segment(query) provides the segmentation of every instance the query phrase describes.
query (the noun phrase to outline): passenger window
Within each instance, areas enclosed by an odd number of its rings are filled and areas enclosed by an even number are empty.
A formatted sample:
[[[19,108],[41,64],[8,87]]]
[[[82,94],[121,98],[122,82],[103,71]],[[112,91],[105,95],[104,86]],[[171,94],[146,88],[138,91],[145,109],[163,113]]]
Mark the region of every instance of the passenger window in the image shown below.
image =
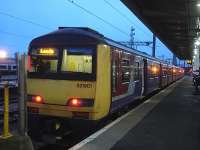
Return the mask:
[[[158,77],[159,73],[159,69],[158,65],[154,64],[155,65],[151,65],[151,76],[154,77]]]
[[[28,71],[33,72],[48,73],[52,72],[51,73],[57,72],[57,68],[58,60],[56,59],[49,59],[34,57],[32,57],[32,68]]]
[[[170,68],[169,67],[167,71],[169,72],[166,74],[171,75],[172,73],[172,69]]]
[[[112,91],[115,92],[116,92],[117,84],[117,62],[113,56],[112,63]]]
[[[163,65],[162,71],[162,75],[165,76],[167,75],[167,68],[164,66]]]
[[[148,78],[153,78],[153,72],[152,71],[153,65],[149,65],[148,68]]]
[[[122,59],[121,63],[122,71],[122,83],[129,83],[130,81],[130,61],[126,59]]]
[[[84,50],[77,49],[75,50],[70,50],[64,49],[63,53],[63,57],[61,71],[64,72],[77,72],[88,73],[92,73],[92,53],[91,55],[92,51],[89,55],[89,53],[84,53]]]
[[[140,80],[139,79],[140,72],[139,67],[139,62],[135,62],[134,65],[134,81]]]

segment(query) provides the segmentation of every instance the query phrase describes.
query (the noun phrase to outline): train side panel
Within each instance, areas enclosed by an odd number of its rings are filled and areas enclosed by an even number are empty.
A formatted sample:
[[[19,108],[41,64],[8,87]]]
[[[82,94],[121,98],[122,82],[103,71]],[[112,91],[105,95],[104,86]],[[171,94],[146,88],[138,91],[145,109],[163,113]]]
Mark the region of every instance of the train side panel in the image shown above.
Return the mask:
[[[160,88],[160,66],[158,62],[155,62],[151,60],[147,60],[147,67],[146,65],[147,69],[146,68],[147,72],[146,74],[145,72],[146,78],[145,76],[146,80],[146,86],[145,95],[147,95]]]
[[[110,111],[111,113],[116,111],[126,105],[127,105],[136,99],[140,97],[141,97],[142,93],[143,84],[142,83],[143,77],[142,79],[143,71],[143,61],[142,57],[132,54],[117,48],[112,47],[111,52],[112,50],[112,98],[112,102]]]
[[[162,64],[161,73],[161,78],[162,78],[161,82],[161,86],[163,89],[166,85],[167,86],[168,81],[167,80],[167,65],[166,64]]]
[[[168,69],[167,74],[168,85],[172,83],[173,81],[173,71],[172,66],[168,65]]]

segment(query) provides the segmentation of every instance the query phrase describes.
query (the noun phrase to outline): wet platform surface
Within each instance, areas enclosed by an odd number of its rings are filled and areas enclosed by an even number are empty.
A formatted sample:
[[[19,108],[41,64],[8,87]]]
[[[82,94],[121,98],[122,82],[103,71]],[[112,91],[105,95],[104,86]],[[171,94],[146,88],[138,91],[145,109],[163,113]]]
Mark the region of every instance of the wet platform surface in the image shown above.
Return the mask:
[[[148,101],[143,104],[144,105],[132,112],[124,119],[123,119],[115,125],[107,130],[103,133],[97,137],[90,141],[85,144],[81,144],[84,146],[77,146],[71,149],[96,149],[129,150],[180,150],[200,150],[200,96],[199,92],[195,92],[195,89],[192,84],[192,77],[186,77],[175,83],[163,91],[153,97]]]

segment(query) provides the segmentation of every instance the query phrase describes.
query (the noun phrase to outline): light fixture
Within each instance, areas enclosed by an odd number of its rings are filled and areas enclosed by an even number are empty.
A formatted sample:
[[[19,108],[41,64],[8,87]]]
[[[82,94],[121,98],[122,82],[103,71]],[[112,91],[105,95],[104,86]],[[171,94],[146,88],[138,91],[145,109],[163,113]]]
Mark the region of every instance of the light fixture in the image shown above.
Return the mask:
[[[7,54],[6,51],[2,50],[0,50],[0,59],[4,59],[7,58]]]
[[[197,55],[197,49],[194,49],[194,54]]]
[[[198,39],[195,43],[195,45],[199,46],[200,44],[199,40]]]
[[[200,7],[200,3],[197,3],[196,6],[199,7]]]

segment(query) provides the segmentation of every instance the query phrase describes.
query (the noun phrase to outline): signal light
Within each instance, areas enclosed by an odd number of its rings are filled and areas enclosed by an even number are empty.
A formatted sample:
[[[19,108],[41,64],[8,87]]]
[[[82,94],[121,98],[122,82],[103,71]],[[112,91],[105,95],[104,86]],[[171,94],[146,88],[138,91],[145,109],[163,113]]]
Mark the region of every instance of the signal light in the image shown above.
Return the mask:
[[[40,96],[32,96],[32,102],[38,103],[42,104],[40,103],[43,103],[43,98]]]

